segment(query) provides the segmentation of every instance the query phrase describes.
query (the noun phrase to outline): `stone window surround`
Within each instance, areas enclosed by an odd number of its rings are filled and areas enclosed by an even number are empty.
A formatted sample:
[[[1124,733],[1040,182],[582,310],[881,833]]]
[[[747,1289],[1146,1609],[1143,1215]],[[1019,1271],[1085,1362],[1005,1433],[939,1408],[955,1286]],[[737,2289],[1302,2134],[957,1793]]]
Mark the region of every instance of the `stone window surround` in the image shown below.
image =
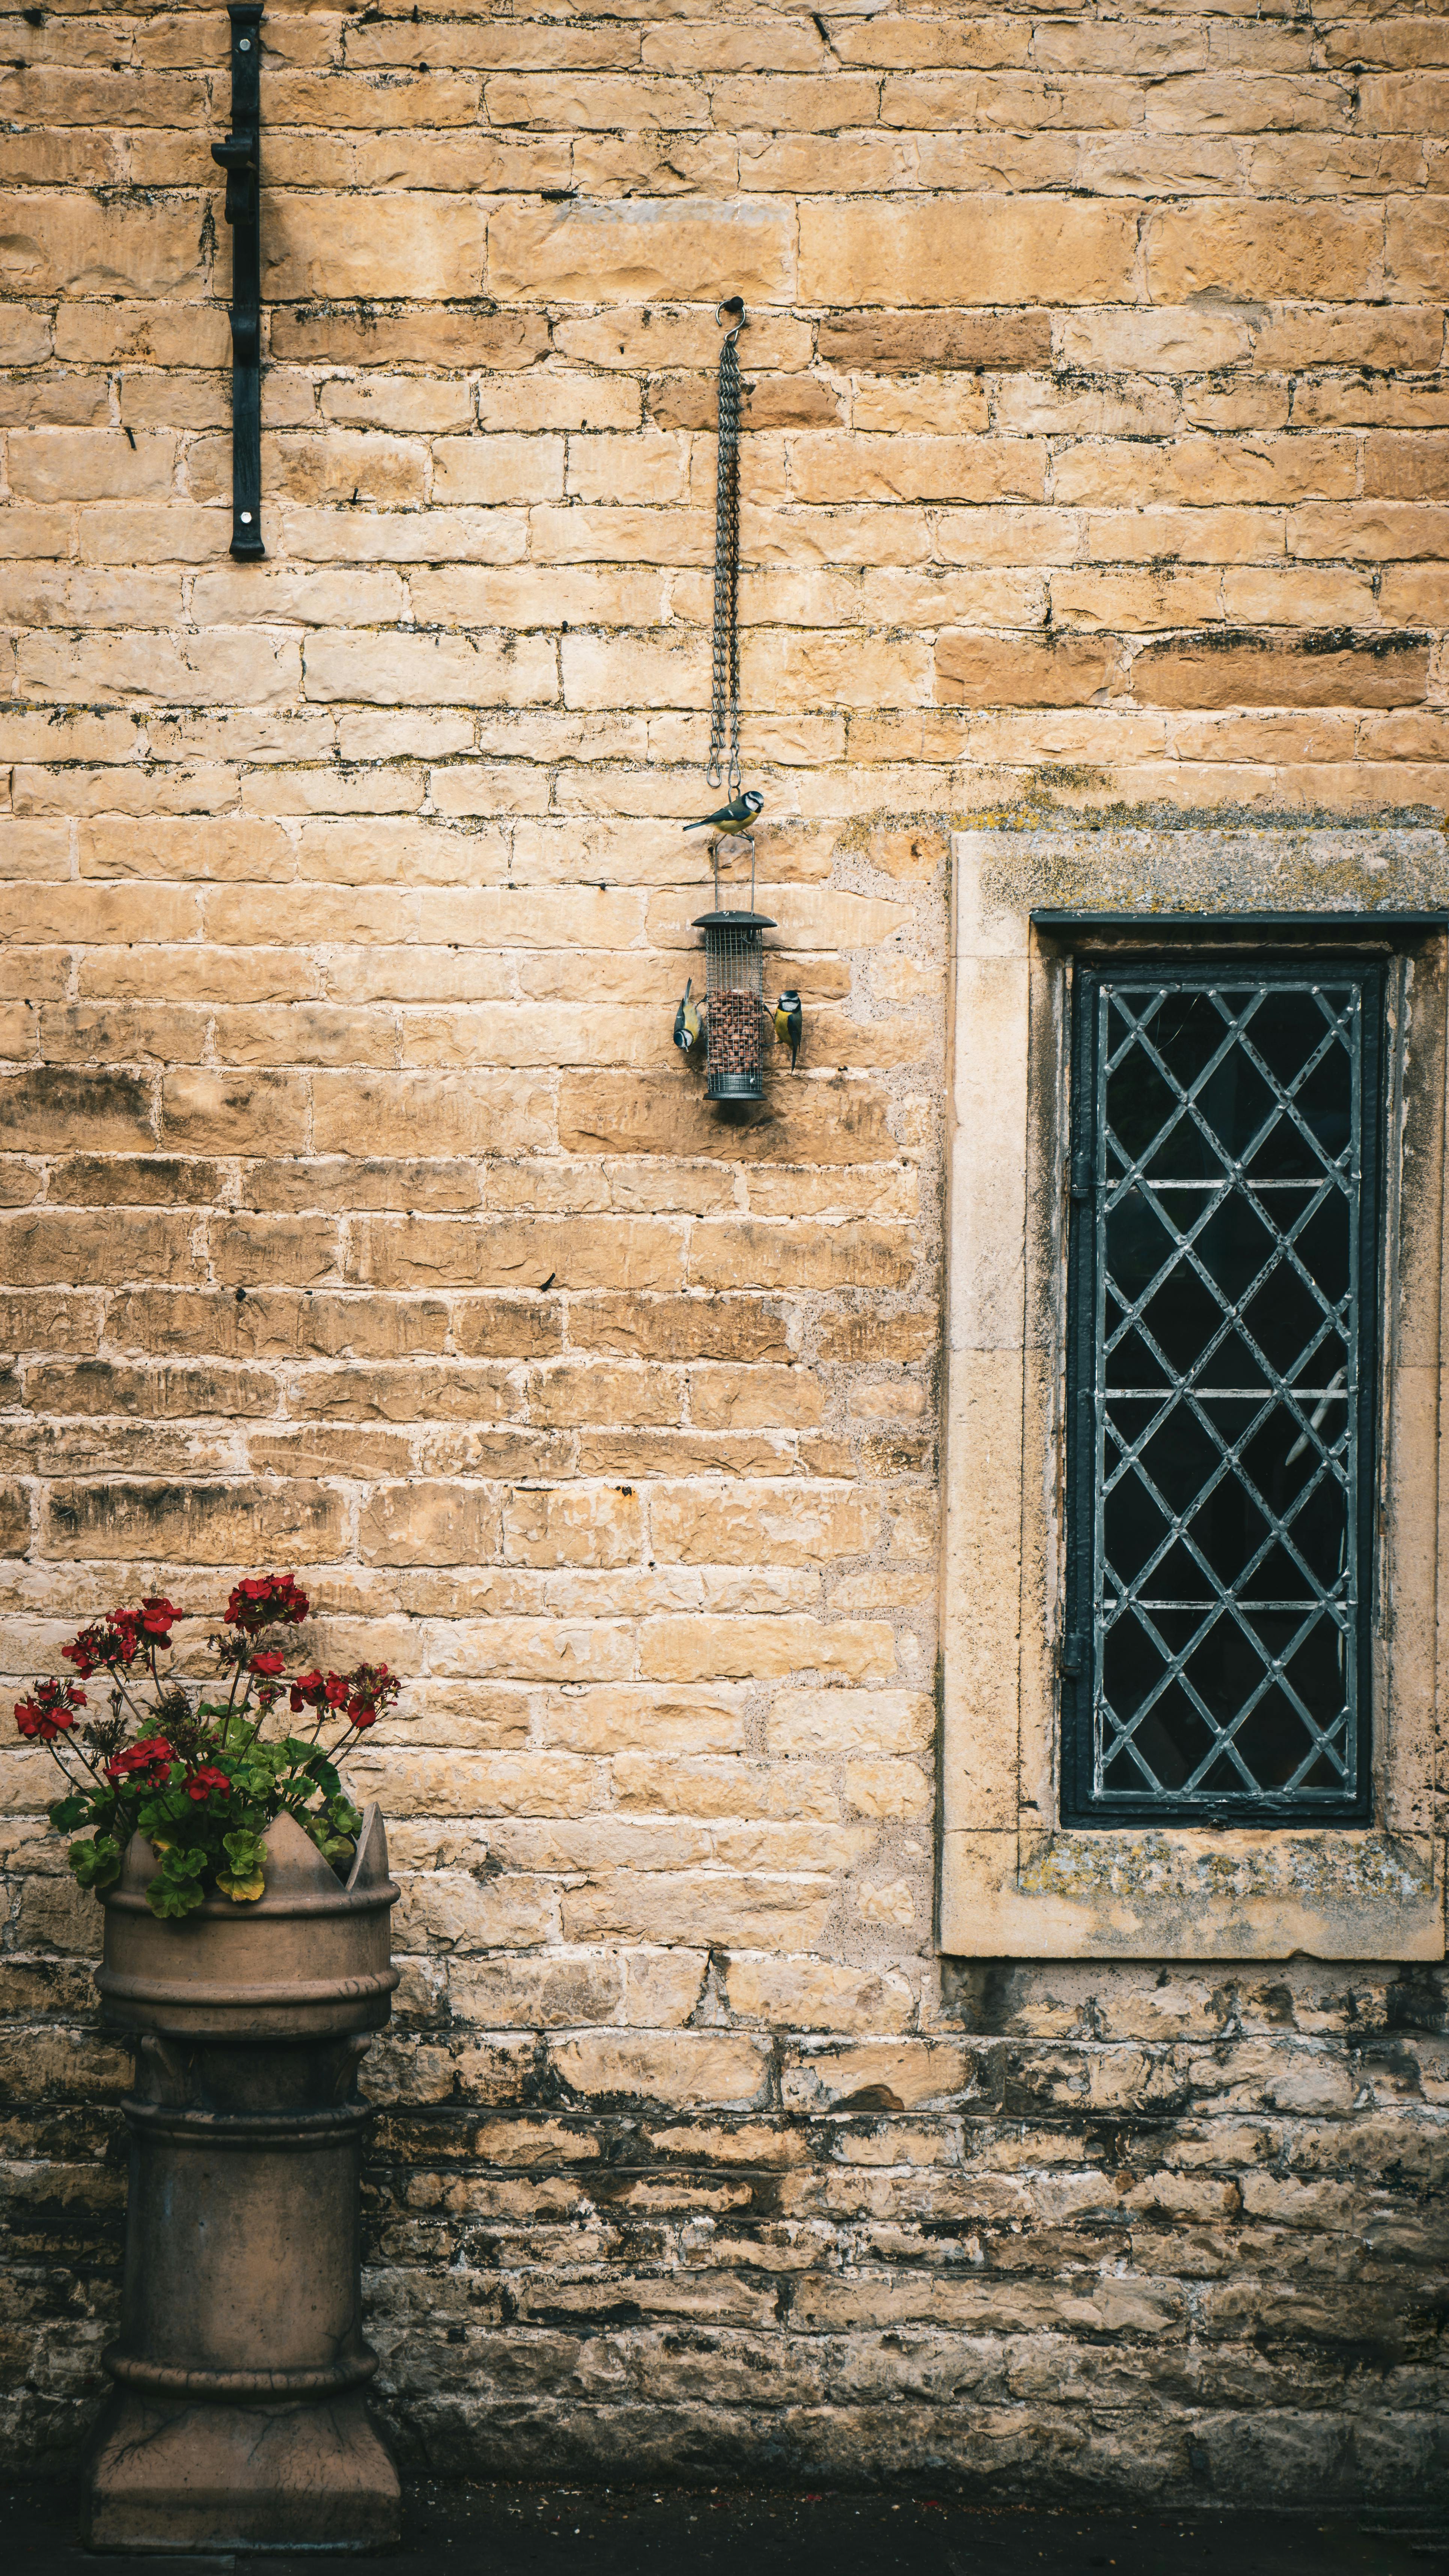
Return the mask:
[[[1445,1956],[1443,1836],[1435,1804],[1440,1592],[1449,1576],[1449,1526],[1441,1536],[1440,1492],[1449,1493],[1439,1386],[1449,1354],[1449,1283],[1443,1262],[1445,1095],[1449,1056],[1449,842],[1434,828],[1107,825],[1093,829],[971,830],[952,834],[945,1515],[942,1565],[941,1806],[937,1947],[963,1957],[1432,1960]],[[1372,916],[1447,916],[1396,936],[1403,967],[1390,981],[1390,1074],[1373,1730],[1374,1823],[1363,1828],[1060,1827],[1057,1639],[1061,1606],[1068,964],[1072,938],[1032,916],[1246,917],[1340,916],[1372,937]],[[1151,945],[1153,920],[1123,935]]]

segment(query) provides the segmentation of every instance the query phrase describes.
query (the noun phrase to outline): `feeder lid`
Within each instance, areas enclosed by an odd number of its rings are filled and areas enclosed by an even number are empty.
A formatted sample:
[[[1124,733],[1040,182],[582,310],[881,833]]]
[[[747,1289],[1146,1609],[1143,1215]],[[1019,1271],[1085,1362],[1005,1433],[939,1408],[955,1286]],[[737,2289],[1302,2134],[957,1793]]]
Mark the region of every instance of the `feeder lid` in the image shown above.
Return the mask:
[[[748,910],[718,910],[695,918],[692,926],[704,929],[747,928],[760,930],[777,926],[773,919]]]

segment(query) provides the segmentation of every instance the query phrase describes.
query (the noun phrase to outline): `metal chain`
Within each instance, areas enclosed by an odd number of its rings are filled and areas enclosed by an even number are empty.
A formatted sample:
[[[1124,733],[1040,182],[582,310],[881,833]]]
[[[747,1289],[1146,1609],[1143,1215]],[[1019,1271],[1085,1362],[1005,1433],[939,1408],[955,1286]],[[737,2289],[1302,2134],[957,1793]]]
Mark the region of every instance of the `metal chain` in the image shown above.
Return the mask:
[[[736,341],[745,319],[742,305],[738,317],[721,346],[718,379],[718,436],[712,656],[711,730],[706,778],[712,789],[725,785],[732,798],[740,789],[739,728],[740,665],[738,625],[739,552],[739,439],[740,383]]]

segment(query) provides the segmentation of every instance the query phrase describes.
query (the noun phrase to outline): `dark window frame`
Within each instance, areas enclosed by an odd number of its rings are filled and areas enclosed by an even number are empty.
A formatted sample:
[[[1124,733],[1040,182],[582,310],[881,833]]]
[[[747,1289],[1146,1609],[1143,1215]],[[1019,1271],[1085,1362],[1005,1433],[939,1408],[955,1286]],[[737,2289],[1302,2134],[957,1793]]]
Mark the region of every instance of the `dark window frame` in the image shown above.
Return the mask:
[[[1061,1824],[1080,1827],[1213,1825],[1323,1827],[1362,1825],[1372,1817],[1378,1473],[1382,1446],[1383,1365],[1381,1324],[1389,1188],[1388,1153],[1390,963],[1441,919],[1277,916],[1151,920],[1035,915],[1036,926],[1063,941],[1071,968],[1068,1178],[1081,1175],[1092,1148],[1096,1097],[1096,1011],[1087,1004],[1101,974],[1116,969],[1210,982],[1225,969],[1295,975],[1314,962],[1359,977],[1372,995],[1372,1032],[1365,1020],[1360,1062],[1362,1187],[1359,1256],[1358,1486],[1355,1531],[1358,1604],[1355,1645],[1356,1759],[1353,1791],[1263,1791],[1255,1795],[1093,1794],[1094,1712],[1099,1643],[1094,1632],[1096,1467],[1095,1419],[1083,1416],[1095,1382],[1096,1236],[1091,1199],[1070,1197],[1066,1305],[1065,1608],[1061,1701]]]

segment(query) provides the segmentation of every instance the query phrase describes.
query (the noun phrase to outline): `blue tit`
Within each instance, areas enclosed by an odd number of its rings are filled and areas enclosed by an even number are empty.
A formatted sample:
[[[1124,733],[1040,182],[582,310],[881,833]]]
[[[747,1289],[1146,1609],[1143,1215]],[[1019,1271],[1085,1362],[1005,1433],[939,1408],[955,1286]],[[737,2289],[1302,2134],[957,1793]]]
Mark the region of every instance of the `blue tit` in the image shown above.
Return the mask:
[[[773,1015],[773,1024],[777,1041],[790,1047],[792,1073],[796,1066],[803,1028],[803,1013],[799,992],[790,987],[782,992],[776,1003]]]
[[[692,998],[692,978],[690,978],[676,1012],[673,1030],[674,1043],[688,1058],[700,1042],[704,1033],[701,1015]]]
[[[751,789],[738,794],[722,807],[684,827],[686,831],[710,827],[725,835],[748,832],[763,809],[765,799],[759,791]]]

